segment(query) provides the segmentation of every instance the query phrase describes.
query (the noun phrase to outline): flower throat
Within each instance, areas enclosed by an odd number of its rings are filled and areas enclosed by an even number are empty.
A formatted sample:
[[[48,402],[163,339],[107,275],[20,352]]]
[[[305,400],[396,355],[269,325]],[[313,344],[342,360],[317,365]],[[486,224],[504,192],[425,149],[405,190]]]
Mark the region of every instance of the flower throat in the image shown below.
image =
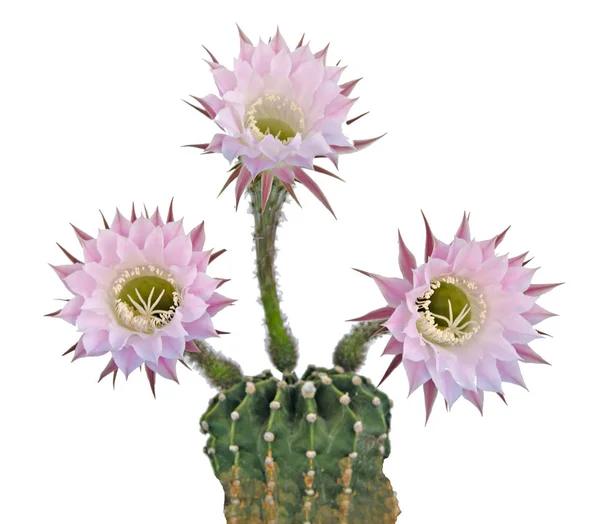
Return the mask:
[[[259,98],[251,105],[246,114],[244,122],[246,127],[251,131],[254,137],[258,140],[264,139],[267,135],[271,135],[284,144],[288,144],[296,135],[304,130],[304,111],[292,101],[282,96],[270,94]]]
[[[113,293],[115,298],[114,307],[116,314],[123,325],[135,331],[150,334],[157,329],[166,325],[171,321],[180,302],[180,295],[176,288],[172,275],[154,266],[142,266],[134,269],[124,271],[118,279],[113,283]]]
[[[486,306],[482,296],[477,293],[477,286],[473,283],[466,280],[448,276],[432,282],[430,289],[421,297],[416,300],[417,309],[420,314],[417,326],[424,338],[431,342],[445,346],[456,346],[471,338],[478,331],[485,320],[486,314]]]

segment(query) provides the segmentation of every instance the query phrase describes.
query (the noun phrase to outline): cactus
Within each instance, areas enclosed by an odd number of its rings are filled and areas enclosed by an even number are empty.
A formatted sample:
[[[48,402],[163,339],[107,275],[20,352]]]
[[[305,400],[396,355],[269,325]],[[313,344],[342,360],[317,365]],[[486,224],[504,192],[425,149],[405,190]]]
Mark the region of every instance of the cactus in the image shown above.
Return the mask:
[[[330,370],[310,366],[300,380],[292,373],[284,373],[284,380],[278,380],[268,371],[253,377],[248,377],[213,398],[201,420],[201,430],[209,435],[205,451],[225,492],[225,516],[229,524],[290,523],[393,524],[400,512],[395,494],[382,469],[383,461],[389,454],[390,400],[364,377],[346,372],[338,366]]]
[[[294,372],[298,358],[297,342],[282,311],[275,267],[275,240],[289,188],[275,180],[266,205],[262,200],[262,186],[258,180],[250,184],[251,209],[255,224],[254,239],[260,297],[265,316],[266,348],[271,361],[284,378],[280,380],[267,371],[255,376],[244,377],[239,366],[214,350],[203,341],[186,346],[186,360],[203,374],[212,386],[219,389],[200,421],[201,431],[209,435],[205,450],[225,493],[224,513],[228,524],[394,524],[400,512],[395,493],[383,470],[383,462],[390,452],[389,434],[391,401],[366,378],[355,374],[364,361],[370,344],[384,329],[378,321],[361,322],[340,340],[334,351],[332,369],[310,366],[300,380]]]

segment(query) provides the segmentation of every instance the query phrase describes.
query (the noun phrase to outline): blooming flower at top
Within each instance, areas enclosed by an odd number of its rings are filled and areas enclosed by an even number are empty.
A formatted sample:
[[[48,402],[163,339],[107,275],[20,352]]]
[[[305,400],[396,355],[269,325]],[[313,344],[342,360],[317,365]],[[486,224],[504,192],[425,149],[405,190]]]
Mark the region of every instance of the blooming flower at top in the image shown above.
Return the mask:
[[[518,362],[547,363],[528,344],[543,334],[532,326],[554,315],[536,304],[537,298],[559,284],[530,284],[536,268],[527,268],[526,253],[512,258],[494,252],[508,230],[488,240],[476,241],[471,239],[468,220],[466,214],[452,242],[448,245],[434,237],[426,220],[425,263],[417,267],[415,257],[408,249],[399,233],[400,256],[399,263],[403,278],[390,278],[368,273],[375,280],[388,305],[355,320],[385,320],[383,325],[392,335],[383,353],[394,357],[382,381],[403,362],[409,381],[409,395],[423,385],[427,420],[439,390],[449,409],[461,395],[483,412],[484,391],[496,392],[504,400],[502,382],[509,382],[525,387]]]
[[[350,153],[364,148],[379,138],[351,141],[344,135],[343,126],[354,122],[367,113],[348,120],[348,113],[357,99],[349,96],[360,79],[338,84],[345,67],[326,65],[327,47],[316,53],[312,53],[308,44],[303,45],[303,38],[292,52],[279,31],[266,43],[260,40],[256,47],[240,29],[240,54],[231,70],[221,65],[211,53],[209,63],[218,91],[218,95],[211,94],[203,98],[194,97],[203,107],[194,107],[216,123],[223,132],[215,134],[209,143],[194,145],[210,153],[220,152],[228,161],[236,163],[223,189],[236,180],[235,196],[237,205],[246,187],[261,174],[263,210],[270,193],[274,178],[278,178],[296,200],[292,185],[297,181],[304,185],[331,211],[331,207],[321,190],[305,170],[312,170],[338,178],[335,174],[313,163],[315,158],[326,157],[337,167],[339,154]]]
[[[62,309],[50,314],[76,326],[81,335],[80,340],[64,354],[74,352],[73,360],[83,357],[98,356],[110,353],[111,358],[101,375],[100,380],[112,372],[115,379],[119,369],[127,376],[143,364],[151,387],[154,394],[156,373],[177,382],[176,364],[183,359],[184,351],[199,351],[193,341],[219,335],[213,325],[212,316],[233,302],[215,291],[226,280],[209,277],[206,273],[209,263],[222,252],[203,251],[205,235],[203,222],[186,235],[181,220],[174,221],[172,205],[165,224],[158,210],[151,216],[137,216],[133,208],[130,221],[117,211],[111,226],[104,220],[105,229],[99,231],[96,239],[74,227],[78,239],[83,249],[83,261],[79,260],[62,248],[71,263],[52,267],[73,296]]]

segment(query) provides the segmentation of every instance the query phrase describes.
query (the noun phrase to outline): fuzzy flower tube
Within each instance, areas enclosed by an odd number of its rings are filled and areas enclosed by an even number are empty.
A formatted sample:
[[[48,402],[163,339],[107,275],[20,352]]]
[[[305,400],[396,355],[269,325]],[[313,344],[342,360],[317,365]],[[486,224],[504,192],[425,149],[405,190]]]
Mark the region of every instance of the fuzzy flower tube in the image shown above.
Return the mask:
[[[358,80],[340,83],[343,67],[326,65],[327,48],[315,53],[302,40],[292,51],[278,30],[270,40],[255,45],[240,29],[240,53],[231,70],[220,64],[211,52],[209,64],[218,92],[198,99],[195,108],[221,129],[209,142],[194,145],[208,153],[221,153],[232,165],[224,189],[235,181],[236,208],[245,193],[250,198],[258,285],[266,329],[266,351],[275,369],[257,374],[244,374],[239,365],[211,347],[206,340],[223,335],[212,322],[216,314],[234,301],[216,291],[226,280],[209,276],[209,264],[224,251],[205,250],[204,222],[186,233],[181,220],[174,220],[172,205],[164,222],[159,212],[126,218],[120,212],[94,237],[74,228],[84,253],[81,260],[62,249],[71,263],[52,267],[71,295],[62,308],[49,315],[73,324],[79,336],[69,351],[74,358],[110,355],[99,379],[143,367],[154,395],[157,376],[177,381],[176,363],[196,368],[217,391],[200,420],[200,430],[207,436],[204,450],[224,491],[224,515],[228,524],[394,524],[400,514],[396,494],[383,471],[384,460],[389,456],[392,400],[368,378],[359,373],[371,343],[380,335],[391,334],[383,354],[394,356],[381,383],[403,364],[411,392],[423,387],[427,420],[439,391],[449,408],[462,396],[482,411],[484,391],[496,393],[504,399],[503,382],[525,386],[520,369],[521,362],[545,362],[529,345],[544,334],[533,326],[553,314],[538,305],[537,298],[557,285],[530,283],[536,270],[527,267],[526,255],[511,257],[495,253],[506,232],[484,241],[473,241],[466,215],[449,245],[434,237],[426,220],[425,260],[420,266],[399,235],[401,277],[385,277],[361,271],[377,283],[386,304],[360,318],[332,350],[332,362],[311,364],[303,373],[296,373],[299,345],[282,310],[275,268],[275,243],[283,209],[299,185],[304,186],[333,213],[328,201],[307,171],[338,177],[314,161],[327,158],[337,167],[339,154],[356,152],[378,139],[354,140],[346,136],[347,127],[364,115],[349,118],[348,112],[356,100],[349,97]]]

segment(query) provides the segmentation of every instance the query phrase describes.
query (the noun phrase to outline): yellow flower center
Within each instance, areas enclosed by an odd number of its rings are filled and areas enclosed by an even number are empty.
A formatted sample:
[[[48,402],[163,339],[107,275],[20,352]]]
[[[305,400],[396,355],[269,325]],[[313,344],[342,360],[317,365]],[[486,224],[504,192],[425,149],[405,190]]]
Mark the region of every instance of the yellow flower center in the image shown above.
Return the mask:
[[[246,113],[244,121],[245,127],[251,130],[254,137],[258,140],[264,139],[267,135],[271,135],[284,144],[288,144],[296,135],[304,130],[304,111],[291,100],[283,96],[270,94],[258,98],[250,107]]]
[[[432,282],[429,290],[421,297],[415,301],[421,317],[417,321],[417,327],[423,338],[430,342],[443,346],[458,346],[471,338],[480,328],[485,321],[486,315],[486,305],[475,284],[467,280],[450,276],[446,276]]]
[[[170,273],[151,265],[147,265],[124,271],[113,283],[113,306],[117,317],[122,325],[135,331],[150,334],[157,329],[165,326],[171,321],[177,308],[181,302],[180,294],[175,285],[175,281]]]

